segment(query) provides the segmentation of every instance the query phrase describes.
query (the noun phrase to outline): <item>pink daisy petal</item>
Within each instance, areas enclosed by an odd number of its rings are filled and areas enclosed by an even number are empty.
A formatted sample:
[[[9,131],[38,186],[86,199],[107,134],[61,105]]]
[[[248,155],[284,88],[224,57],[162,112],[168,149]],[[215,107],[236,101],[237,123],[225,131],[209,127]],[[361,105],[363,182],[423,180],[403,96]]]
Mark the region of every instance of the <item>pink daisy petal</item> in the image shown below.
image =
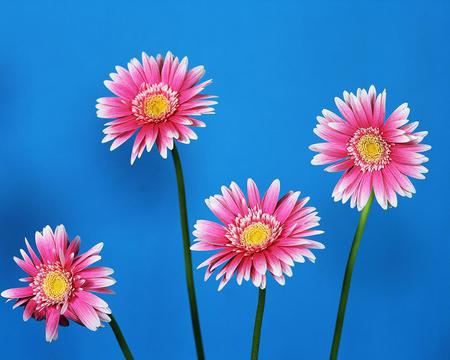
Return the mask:
[[[7,298],[11,299],[29,297],[33,295],[33,288],[30,286],[22,288],[14,288],[3,291],[0,295],[5,298]]]
[[[203,66],[197,66],[189,71],[183,83],[181,90],[185,90],[190,88],[194,85],[204,76],[205,72],[205,70]]]
[[[159,67],[154,57],[153,56],[149,57],[144,51],[142,55],[143,68],[147,83],[157,83],[161,82],[160,68]]]
[[[108,304],[103,300],[99,297],[87,291],[80,291],[76,293],[77,297],[84,302],[96,308],[108,308]]]
[[[76,314],[84,326],[93,331],[96,331],[97,329],[101,325],[100,320],[96,312],[92,306],[79,299],[75,297],[72,302],[70,306],[72,311]]]
[[[52,341],[57,339],[58,335],[58,327],[60,316],[60,311],[55,308],[51,307],[47,309],[46,316],[46,341],[48,342],[52,342]]]
[[[85,285],[86,288],[93,289],[104,288],[109,287],[115,284],[116,280],[112,278],[108,277],[104,277],[100,278],[91,278],[86,280]]]
[[[288,218],[297,202],[297,200],[300,194],[300,192],[295,192],[291,194],[278,204],[274,214],[278,221],[283,222]]]
[[[205,202],[210,209],[217,217],[220,220],[225,224],[228,223],[234,219],[234,216],[232,212],[222,204],[214,197],[210,197],[209,199],[205,200]]]
[[[248,179],[247,185],[247,189],[249,202],[249,207],[252,208],[256,206],[260,206],[261,204],[260,195],[257,187],[255,183],[252,179]]]
[[[36,308],[37,304],[37,302],[31,299],[31,300],[28,301],[25,307],[23,314],[23,320],[26,321],[32,316]]]
[[[266,193],[262,201],[262,206],[261,204],[262,209],[265,213],[272,214],[277,204],[280,190],[280,183],[278,179],[277,179],[272,182],[272,183]]]
[[[266,273],[267,269],[267,263],[266,258],[263,253],[259,252],[261,253],[256,253],[253,258],[253,265],[258,272],[262,275],[263,275]]]
[[[13,257],[13,259],[16,263],[21,269],[29,274],[29,275],[34,276],[36,275],[38,271],[34,265],[20,259],[16,257]]]
[[[234,216],[238,214],[240,211],[240,209],[233,198],[231,190],[224,186],[223,185],[221,189],[223,198],[225,205],[229,211],[233,213]]]
[[[270,272],[275,276],[281,276],[282,274],[282,267],[281,263],[278,259],[278,258],[272,255],[267,252],[266,256],[267,262],[267,267]]]
[[[91,267],[80,271],[80,276],[85,279],[100,277],[105,277],[110,275],[114,273],[114,271],[112,268],[104,267]]]

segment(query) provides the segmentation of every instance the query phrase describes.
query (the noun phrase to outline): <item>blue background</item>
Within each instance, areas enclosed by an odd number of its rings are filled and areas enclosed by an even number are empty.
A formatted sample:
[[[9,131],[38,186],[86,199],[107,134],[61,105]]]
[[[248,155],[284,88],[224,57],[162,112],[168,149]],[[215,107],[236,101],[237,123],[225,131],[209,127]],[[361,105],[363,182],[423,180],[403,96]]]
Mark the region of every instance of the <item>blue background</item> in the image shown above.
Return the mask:
[[[280,178],[283,190],[301,190],[320,211],[326,250],[317,252],[318,262],[297,265],[285,288],[269,281],[261,349],[261,359],[326,359],[330,346],[344,267],[359,213],[331,200],[330,193],[339,176],[310,165],[309,145],[320,140],[312,133],[316,117],[324,107],[334,110],[333,97],[374,83],[378,89],[388,88],[388,112],[407,100],[412,110],[410,120],[421,120],[419,129],[431,132],[425,143],[431,144],[428,179],[414,182],[418,193],[411,199],[400,198],[398,209],[384,211],[376,205],[370,216],[356,266],[341,347],[341,359],[448,359],[450,355],[449,210],[448,206],[449,164],[448,130],[450,90],[449,1],[306,2],[288,1],[171,1],[108,1],[95,2],[31,1],[3,2],[0,17],[0,114],[1,128],[0,231],[0,289],[17,286],[21,271],[12,261],[26,238],[44,226],[65,223],[71,237],[81,234],[83,250],[100,241],[105,241],[102,264],[116,268],[116,296],[106,296],[137,359],[193,359],[195,355],[186,296],[175,177],[171,159],[164,160],[154,151],[130,167],[130,142],[111,153],[108,146],[100,143],[104,121],[95,117],[95,99],[110,94],[102,84],[117,63],[123,65],[143,50],[151,54],[172,50],[177,56],[189,56],[191,66],[204,64],[214,83],[210,90],[221,98],[216,115],[202,118],[209,126],[198,131],[199,141],[179,146],[185,171],[190,221],[214,218],[202,201],[233,180],[241,184],[252,176],[263,189],[276,177]],[[213,279],[204,284],[202,271],[195,272],[206,355],[210,359],[248,359],[258,290],[248,283],[240,287],[231,281],[220,294]],[[59,341],[45,344],[43,323],[23,322],[21,310],[11,311],[9,303],[0,306],[2,358],[121,359],[120,353],[109,327],[94,333],[76,325],[61,329]],[[206,253],[193,254],[195,265],[206,258]]]

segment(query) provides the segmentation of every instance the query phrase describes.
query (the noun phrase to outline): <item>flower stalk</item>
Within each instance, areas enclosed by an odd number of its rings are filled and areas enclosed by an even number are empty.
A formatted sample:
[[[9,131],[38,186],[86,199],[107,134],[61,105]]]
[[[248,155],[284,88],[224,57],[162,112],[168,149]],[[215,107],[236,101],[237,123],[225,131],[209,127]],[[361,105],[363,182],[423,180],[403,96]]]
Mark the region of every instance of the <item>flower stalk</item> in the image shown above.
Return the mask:
[[[111,319],[110,324],[114,334],[126,360],[132,360],[134,359],[132,354],[129,348],[121,330],[117,322],[112,314],[110,315],[109,315]]]
[[[251,355],[251,360],[257,360],[259,355],[259,351],[261,331],[264,311],[265,303],[266,289],[261,289],[260,287],[258,295],[258,301],[256,314],[255,319],[253,335]]]
[[[179,205],[183,244],[186,280],[188,290],[191,318],[194,335],[197,354],[197,358],[201,360],[205,359],[202,340],[199,316],[194,283],[191,252],[190,247],[190,242],[186,198],[184,180],[180,158],[175,144],[172,151],[171,150],[176,174],[179,198]]]
[[[370,210],[374,197],[374,193],[372,192],[366,204],[361,213],[357,228],[354,237],[347,263],[341,293],[340,300],[334,334],[332,347],[330,355],[330,360],[335,360],[337,359],[340,342],[344,320],[346,308],[349,292],[353,270],[362,237]]]

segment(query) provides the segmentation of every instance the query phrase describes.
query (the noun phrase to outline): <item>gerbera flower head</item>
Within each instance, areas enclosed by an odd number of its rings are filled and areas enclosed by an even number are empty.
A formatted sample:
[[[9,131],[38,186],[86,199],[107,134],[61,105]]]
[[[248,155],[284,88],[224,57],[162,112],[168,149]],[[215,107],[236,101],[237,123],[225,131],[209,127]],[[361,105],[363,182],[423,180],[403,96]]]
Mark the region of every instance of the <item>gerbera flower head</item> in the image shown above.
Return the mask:
[[[114,284],[115,280],[108,276],[114,272],[108,267],[88,267],[101,259],[99,255],[104,243],[99,243],[86,252],[79,255],[80,238],[76,237],[70,242],[64,225],[56,226],[55,232],[48,226],[44,228],[42,233],[36,231],[35,240],[38,251],[36,253],[25,238],[28,253],[21,249],[22,258],[14,257],[14,260],[21,269],[27,273],[27,277],[19,280],[29,284],[25,287],[8,289],[2,292],[1,296],[10,300],[16,300],[13,308],[24,306],[23,318],[25,322],[31,317],[37,320],[46,320],[46,340],[50,342],[58,338],[58,325],[67,326],[70,319],[94,331],[101,326],[101,321],[109,322],[111,312],[106,302],[92,293],[113,293],[107,288]]]
[[[409,178],[423,179],[428,171],[422,164],[429,160],[421,153],[430,149],[429,145],[420,144],[428,132],[424,131],[415,132],[419,122],[409,123],[408,117],[410,110],[407,103],[401,105],[385,120],[386,90],[377,95],[375,88],[372,84],[369,91],[358,89],[356,94],[343,92],[344,101],[336,97],[335,102],[342,116],[340,116],[324,108],[322,115],[317,117],[318,123],[314,130],[315,134],[327,142],[311,145],[310,149],[319,153],[310,161],[314,165],[332,164],[324,169],[329,172],[345,171],[336,185],[332,195],[335,201],[349,202],[352,208],[356,206],[360,210],[365,206],[373,190],[380,207],[386,210],[388,206],[397,207],[397,195],[411,197],[415,189]]]
[[[191,139],[196,140],[197,136],[190,126],[205,127],[205,123],[193,117],[205,114],[215,114],[212,106],[218,102],[210,100],[216,96],[201,94],[202,90],[213,81],[209,80],[199,83],[205,72],[204,67],[200,65],[188,71],[188,60],[185,56],[181,61],[169,51],[164,58],[160,55],[155,57],[149,56],[144,52],[142,56],[142,63],[134,57],[128,64],[128,70],[117,65],[115,73],[110,74],[111,79],[104,82],[105,86],[117,96],[99,98],[96,105],[98,118],[116,119],[105,124],[106,128],[102,131],[106,134],[102,142],[112,141],[111,150],[116,149],[136,133],[131,156],[132,165],[136,158],[141,156],[144,150],[150,151],[155,143],[162,157],[167,158],[167,149],[173,149],[174,139],[184,143],[189,143]]]
[[[205,276],[205,282],[215,270],[219,270],[215,279],[220,280],[219,289],[220,291],[235,274],[238,285],[244,280],[251,280],[256,287],[266,288],[266,275],[270,273],[279,284],[285,285],[285,275],[292,276],[292,267],[295,262],[305,262],[305,257],[314,262],[316,257],[309,249],[324,249],[323,244],[306,238],[310,236],[323,233],[323,231],[311,229],[319,225],[319,218],[314,207],[305,206],[309,198],[299,199],[300,192],[289,192],[279,200],[280,186],[279,180],[274,180],[262,199],[254,181],[250,178],[247,183],[247,199],[236,183],[231,183],[230,187],[222,187],[222,195],[215,195],[206,200],[206,204],[223,224],[205,220],[199,220],[195,225],[194,237],[196,243],[191,246],[192,250],[204,251],[217,250],[215,254],[199,265],[198,269],[207,266]]]

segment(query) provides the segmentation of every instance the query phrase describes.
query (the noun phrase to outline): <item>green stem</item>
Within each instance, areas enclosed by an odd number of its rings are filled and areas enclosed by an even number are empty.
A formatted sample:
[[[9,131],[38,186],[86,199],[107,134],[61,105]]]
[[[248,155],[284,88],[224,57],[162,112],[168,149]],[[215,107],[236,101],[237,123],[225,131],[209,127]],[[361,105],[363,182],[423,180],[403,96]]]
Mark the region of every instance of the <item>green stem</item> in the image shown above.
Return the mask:
[[[128,360],[133,360],[133,357],[131,352],[128,346],[120,328],[117,322],[112,314],[110,315],[109,315],[111,319],[110,323],[109,323],[113,331],[118,343],[120,346],[123,353],[125,359]]]
[[[258,359],[260,340],[261,331],[265,302],[266,289],[259,289],[257,309],[255,319],[253,335],[251,355],[251,360],[256,360]]]
[[[188,220],[187,212],[186,199],[184,180],[180,158],[175,144],[172,153],[176,174],[179,197],[179,203],[181,223],[183,242],[185,266],[185,270],[190,306],[191,317],[197,353],[197,358],[200,360],[204,360],[205,358],[202,341],[199,317],[197,304],[195,290],[192,266],[192,261],[190,249],[190,244]]]
[[[374,193],[372,192],[366,204],[361,213],[357,228],[354,237],[347,263],[341,293],[339,306],[335,328],[332,347],[330,355],[330,360],[336,360],[337,358],[345,313],[353,270],[357,255],[367,219],[374,197]]]

